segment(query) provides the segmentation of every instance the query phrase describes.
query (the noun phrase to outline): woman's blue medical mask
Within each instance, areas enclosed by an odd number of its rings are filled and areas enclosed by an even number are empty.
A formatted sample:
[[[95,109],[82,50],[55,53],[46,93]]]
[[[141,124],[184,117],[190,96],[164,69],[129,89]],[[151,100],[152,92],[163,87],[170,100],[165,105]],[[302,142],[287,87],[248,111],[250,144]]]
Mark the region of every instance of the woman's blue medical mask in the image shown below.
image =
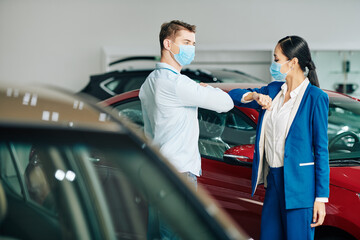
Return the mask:
[[[287,75],[290,71],[292,69],[289,69],[289,71],[285,73],[282,73],[280,72],[281,66],[285,64],[291,60],[289,60],[282,64],[281,64],[274,61],[271,65],[270,68],[270,72],[272,77],[276,80],[280,81],[285,79]]]
[[[170,49],[170,51],[174,56],[175,60],[182,66],[188,65],[194,60],[195,54],[195,46],[191,45],[180,45],[180,46],[174,43],[175,45],[179,47],[179,52],[178,54],[174,54]]]

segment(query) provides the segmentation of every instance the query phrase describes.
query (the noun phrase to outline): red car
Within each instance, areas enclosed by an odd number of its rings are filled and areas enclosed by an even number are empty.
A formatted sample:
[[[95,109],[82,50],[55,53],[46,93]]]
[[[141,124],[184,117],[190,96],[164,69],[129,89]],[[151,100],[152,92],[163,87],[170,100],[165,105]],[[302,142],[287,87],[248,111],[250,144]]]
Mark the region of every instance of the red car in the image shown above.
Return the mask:
[[[251,198],[251,171],[255,139],[256,126],[258,118],[258,112],[252,109],[236,107],[227,113],[217,113],[209,110],[199,109],[199,124],[200,128],[199,147],[202,158],[202,170],[203,174],[198,180],[219,203],[236,221],[251,236],[255,239],[259,239],[261,213],[265,192],[263,185],[258,188],[255,195]],[[327,214],[324,224],[316,229],[316,239],[360,239],[360,115],[360,100],[336,92],[326,91],[330,98],[329,121],[328,128],[330,163],[330,195],[329,202],[326,206]],[[139,90],[128,92],[103,101],[102,105],[113,107],[121,116],[125,116],[142,128],[143,124],[140,100],[138,96]],[[221,84],[211,84],[226,91],[236,88],[247,88],[260,87],[260,84]]]

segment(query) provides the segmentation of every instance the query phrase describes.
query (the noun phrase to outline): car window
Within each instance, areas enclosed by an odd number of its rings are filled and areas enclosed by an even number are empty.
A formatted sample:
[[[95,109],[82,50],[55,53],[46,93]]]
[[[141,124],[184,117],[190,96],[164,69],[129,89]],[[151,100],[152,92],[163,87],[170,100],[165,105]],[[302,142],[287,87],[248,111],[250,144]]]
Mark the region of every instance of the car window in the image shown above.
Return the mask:
[[[255,125],[239,110],[235,108],[227,113],[220,114],[199,108],[199,124],[200,130],[199,149],[202,155],[221,159],[223,151],[232,146],[255,143]],[[330,160],[334,160],[354,159],[358,161],[360,157],[360,103],[352,99],[334,98],[330,98],[330,104],[328,126],[328,132]],[[136,123],[139,126],[143,127],[141,107],[139,99],[132,101],[123,103],[115,106],[115,111],[119,111],[119,115],[124,116]],[[350,163],[357,165],[359,163]]]
[[[5,166],[2,177],[6,180],[12,190],[21,195],[23,194],[22,186],[30,201],[38,206],[53,212],[56,213],[56,204],[53,198],[54,183],[51,183],[45,173],[45,166],[43,162],[44,155],[41,155],[40,151],[30,144],[8,142],[7,145],[2,144],[2,152],[3,156],[2,160]],[[18,173],[13,172],[15,168],[18,168]],[[16,167],[12,163],[16,163]]]
[[[1,176],[5,183],[6,184],[8,185],[11,190],[17,194],[22,197],[22,193],[20,177],[20,173],[18,172],[17,171],[14,158],[11,155],[9,148],[6,144],[2,143],[4,144],[0,144],[0,150],[1,170]]]
[[[30,199],[37,204],[42,207],[54,213],[57,213],[57,209],[56,202],[54,199],[56,188],[56,183],[52,177],[49,177],[47,171],[49,171],[46,166],[46,158],[48,158],[47,154],[43,152],[41,148],[34,145],[30,146],[23,146],[16,144],[14,144],[16,152],[21,152],[25,153],[22,160],[21,164],[23,169],[25,169],[24,173],[23,173],[25,181],[25,188],[28,192]]]
[[[113,79],[112,77],[112,81],[110,81],[103,85],[107,88],[107,89],[113,92],[115,92],[119,85],[121,81],[120,79]]]
[[[68,200],[65,196],[57,175],[57,171],[50,153],[50,147],[27,142],[7,141],[0,141],[0,147],[1,177],[6,188],[18,195],[7,192],[9,208],[8,213],[8,227],[5,232],[7,235],[20,238],[41,239],[45,236],[52,239],[74,238],[75,234],[71,227],[72,220],[67,217],[69,209]],[[74,196],[72,204],[77,205]],[[18,200],[20,196],[23,200]],[[16,230],[21,228],[21,231]]]
[[[76,133],[72,136],[52,132],[53,140],[39,142],[9,141],[0,139],[0,158],[1,176],[8,199],[9,207],[8,216],[4,223],[10,225],[1,233],[21,239],[53,239],[90,239],[90,236],[79,235],[78,231],[82,232],[86,229],[91,232],[94,239],[103,239],[99,233],[100,229],[108,228],[117,239],[159,239],[155,232],[152,238],[147,238],[148,230],[148,216],[149,208],[158,213],[162,222],[169,226],[181,239],[218,239],[220,231],[223,237],[224,233],[212,220],[212,213],[218,211],[217,206],[211,206],[211,212],[207,211],[196,198],[175,175],[156,154],[144,144],[133,140],[128,135],[96,132],[91,134],[87,132]],[[23,198],[18,197],[22,192]],[[15,189],[26,189],[21,191]],[[9,167],[8,163],[14,166]]]
[[[76,148],[82,150],[81,155],[92,163],[95,168],[102,189],[113,220],[114,228],[118,239],[147,239],[148,231],[148,218],[149,210],[157,212],[160,219],[182,239],[217,239],[206,226],[198,214],[196,209],[190,202],[191,194],[184,194],[171,179],[174,173],[166,171],[158,164],[163,164],[161,160],[154,161],[143,149],[133,144],[127,139],[107,139],[107,144],[87,144]],[[149,239],[159,239],[158,232],[153,232]]]
[[[106,80],[105,82],[104,80],[104,87],[113,92],[117,94],[138,89],[139,89],[145,80],[147,76],[138,76],[134,75],[136,76],[126,76],[119,78],[114,78],[110,81]]]
[[[137,100],[133,100],[119,104],[120,105],[113,106],[114,108],[114,112],[118,115],[122,117],[126,118],[134,123],[142,130],[144,125],[142,113],[141,103],[139,99],[135,99]]]
[[[234,109],[226,113],[219,113],[212,111],[203,109],[199,109],[199,113],[198,115],[200,132],[199,141],[199,150],[201,155],[217,159],[222,159],[225,151],[231,147],[246,144],[254,144],[255,142],[256,129],[254,124],[242,113],[238,109]]]
[[[218,159],[222,159],[224,153],[228,148],[239,145],[250,144],[255,144],[256,126],[252,121],[238,109],[234,109],[226,113],[221,113],[199,108],[199,112],[198,114],[200,134],[199,139],[199,150],[202,155]],[[127,102],[118,105],[114,107],[115,111],[120,115],[129,119],[139,126],[143,127],[144,123],[143,122],[141,107],[141,103],[139,99]]]
[[[130,90],[140,89],[141,86],[144,82],[147,76],[132,76],[128,78],[124,84],[122,91],[123,92],[132,91]]]
[[[328,126],[329,148],[330,158],[332,160],[336,160],[343,159],[345,162],[347,159],[360,160],[360,103],[354,100],[346,98],[331,98],[330,102]]]

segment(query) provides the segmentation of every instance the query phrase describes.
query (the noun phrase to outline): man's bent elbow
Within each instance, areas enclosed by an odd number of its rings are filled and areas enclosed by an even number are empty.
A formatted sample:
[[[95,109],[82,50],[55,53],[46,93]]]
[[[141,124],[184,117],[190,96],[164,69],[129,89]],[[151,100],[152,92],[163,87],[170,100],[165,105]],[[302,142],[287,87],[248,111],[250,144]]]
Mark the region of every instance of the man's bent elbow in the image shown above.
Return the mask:
[[[234,104],[231,98],[230,98],[228,99],[227,99],[219,110],[218,112],[220,113],[221,112],[227,112],[231,110],[232,108],[233,110]]]
[[[230,99],[227,105],[226,112],[227,112],[233,109],[234,107],[234,103],[232,99],[230,97]]]

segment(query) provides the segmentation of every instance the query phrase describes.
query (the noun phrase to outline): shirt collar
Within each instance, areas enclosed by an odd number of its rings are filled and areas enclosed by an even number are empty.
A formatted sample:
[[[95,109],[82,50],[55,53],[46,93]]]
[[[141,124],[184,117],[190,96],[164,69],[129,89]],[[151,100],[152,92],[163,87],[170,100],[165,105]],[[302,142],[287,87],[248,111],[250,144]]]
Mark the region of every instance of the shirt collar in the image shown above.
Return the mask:
[[[175,73],[180,74],[180,72],[170,65],[166,63],[162,62],[158,62],[157,64],[156,62],[156,69],[168,69],[174,72]]]
[[[300,90],[306,83],[306,86],[309,82],[308,78],[304,78],[306,79],[296,88],[292,91],[290,93],[290,98],[293,98],[297,96],[300,91]],[[286,94],[287,90],[288,87],[286,81],[281,87],[282,91],[282,95],[284,96]]]

